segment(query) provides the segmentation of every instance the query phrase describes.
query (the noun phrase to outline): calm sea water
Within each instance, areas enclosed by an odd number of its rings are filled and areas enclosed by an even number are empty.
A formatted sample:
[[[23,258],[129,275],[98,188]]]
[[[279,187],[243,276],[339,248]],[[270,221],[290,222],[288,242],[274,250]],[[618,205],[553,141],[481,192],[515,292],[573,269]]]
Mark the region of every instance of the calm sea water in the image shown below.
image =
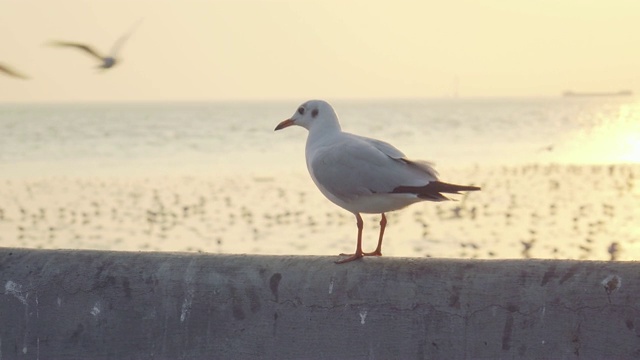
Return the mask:
[[[272,169],[304,169],[303,152],[306,133],[301,128],[275,133],[273,127],[294,112],[298,104],[293,102],[273,103],[198,103],[162,104],[0,105],[0,176],[25,175],[49,175],[127,174],[132,171],[146,173],[215,173],[221,171],[268,172]],[[582,99],[550,98],[546,99],[383,101],[334,102],[335,107],[346,131],[386,140],[397,146],[410,157],[433,161],[439,167],[498,164],[519,164],[537,162],[586,163],[640,162],[640,102],[626,98]]]
[[[295,127],[274,133],[275,125],[295,112],[298,102],[258,102],[252,103],[28,104],[0,105],[0,244],[6,246],[86,248],[133,250],[171,250],[295,254],[334,254],[353,250],[355,233],[352,215],[325,200],[310,181],[304,160],[305,129]],[[433,161],[445,181],[482,185],[484,190],[456,203],[422,203],[390,215],[384,253],[388,255],[456,257],[526,257],[609,258],[612,244],[623,249],[624,259],[640,256],[640,183],[640,102],[632,98],[546,98],[542,99],[470,99],[333,102],[345,131],[389,141],[412,158]],[[367,248],[375,245],[378,218],[369,216],[365,233]]]

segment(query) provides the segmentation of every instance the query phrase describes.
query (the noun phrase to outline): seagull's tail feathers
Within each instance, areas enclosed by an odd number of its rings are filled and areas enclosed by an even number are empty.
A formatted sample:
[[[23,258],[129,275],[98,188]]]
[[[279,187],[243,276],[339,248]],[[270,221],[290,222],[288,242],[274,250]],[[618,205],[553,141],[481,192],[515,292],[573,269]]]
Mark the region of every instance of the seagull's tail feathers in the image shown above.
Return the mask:
[[[405,193],[417,195],[419,198],[430,201],[443,201],[452,200],[442,194],[442,193],[455,194],[460,194],[460,191],[477,191],[482,189],[479,187],[458,185],[437,181],[430,181],[427,185],[421,186],[397,186],[391,193]]]

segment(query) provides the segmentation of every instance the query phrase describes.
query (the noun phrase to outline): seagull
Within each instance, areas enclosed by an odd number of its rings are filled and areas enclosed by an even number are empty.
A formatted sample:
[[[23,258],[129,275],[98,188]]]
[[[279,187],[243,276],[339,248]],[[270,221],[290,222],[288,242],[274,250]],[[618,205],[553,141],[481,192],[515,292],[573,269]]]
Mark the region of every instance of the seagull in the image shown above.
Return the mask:
[[[49,44],[53,46],[75,48],[81,50],[98,59],[102,63],[97,67],[105,70],[114,67],[120,60],[116,57],[119,51],[141,22],[140,20],[126,33],[117,39],[108,55],[104,56],[98,52],[92,47],[82,43],[62,41],[50,41]]]
[[[455,185],[439,181],[437,173],[429,162],[409,160],[399,149],[383,141],[343,132],[335,111],[328,102],[321,100],[311,100],[300,105],[292,117],[281,122],[276,126],[275,131],[294,125],[300,126],[308,130],[305,153],[307,167],[312,179],[322,194],[335,204],[354,214],[358,230],[355,254],[340,254],[348,257],[335,262],[340,265],[367,256],[380,256],[384,232],[387,222],[385,213],[401,209],[411,204],[423,201],[440,201],[451,200],[441,193],[457,194],[461,191],[478,191],[481,187]],[[363,221],[360,213],[381,214],[380,230],[377,248],[369,253],[362,252],[362,239]]]
[[[26,79],[30,79],[28,77],[16,71],[10,67],[4,64],[0,63],[0,72],[1,72],[13,77],[26,80]]]

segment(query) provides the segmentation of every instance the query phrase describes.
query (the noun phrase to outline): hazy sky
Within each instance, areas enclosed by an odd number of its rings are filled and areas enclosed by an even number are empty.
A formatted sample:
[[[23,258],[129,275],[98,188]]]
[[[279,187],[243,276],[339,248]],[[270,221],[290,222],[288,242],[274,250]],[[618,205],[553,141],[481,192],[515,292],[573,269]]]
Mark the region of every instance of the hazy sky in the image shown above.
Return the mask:
[[[338,0],[303,1],[237,0],[228,1],[160,0],[0,0],[0,61],[30,76],[28,82],[0,75],[0,101],[243,100],[269,99],[449,97],[457,92],[461,96],[555,96],[568,89],[587,91],[639,90],[640,80],[640,1],[605,0],[520,1],[516,0],[360,1]],[[47,47],[43,43],[52,39],[86,42],[107,53],[113,42],[142,17],[144,21],[122,49],[122,63],[105,73],[97,73],[95,60],[76,50]]]

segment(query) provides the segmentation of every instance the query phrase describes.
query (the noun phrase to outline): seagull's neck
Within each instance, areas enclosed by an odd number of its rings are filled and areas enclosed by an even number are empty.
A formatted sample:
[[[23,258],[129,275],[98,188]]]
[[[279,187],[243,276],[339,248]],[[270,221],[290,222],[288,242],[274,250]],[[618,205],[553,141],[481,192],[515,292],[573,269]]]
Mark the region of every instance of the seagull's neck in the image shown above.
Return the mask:
[[[322,124],[316,124],[322,126],[313,126],[309,128],[309,132],[307,140],[307,144],[320,143],[334,135],[342,132],[341,127],[338,121],[333,122],[326,122]]]

